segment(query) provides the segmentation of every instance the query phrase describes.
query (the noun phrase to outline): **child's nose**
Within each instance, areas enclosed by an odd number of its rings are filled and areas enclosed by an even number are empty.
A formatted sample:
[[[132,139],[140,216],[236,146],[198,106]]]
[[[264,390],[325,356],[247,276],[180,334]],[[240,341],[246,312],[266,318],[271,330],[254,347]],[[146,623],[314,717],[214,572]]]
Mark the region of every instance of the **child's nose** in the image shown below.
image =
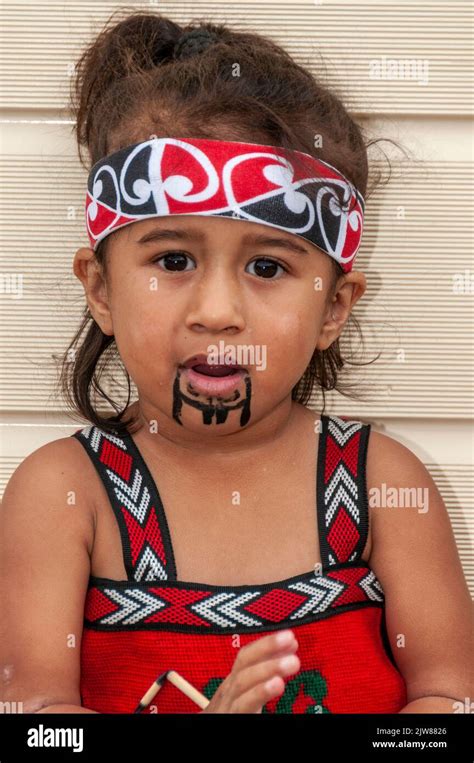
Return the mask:
[[[220,279],[212,283],[208,282],[199,284],[192,296],[186,320],[187,325],[191,327],[198,324],[212,331],[223,331],[232,327],[237,330],[243,330],[245,326],[245,307],[242,293],[237,284],[231,279]]]

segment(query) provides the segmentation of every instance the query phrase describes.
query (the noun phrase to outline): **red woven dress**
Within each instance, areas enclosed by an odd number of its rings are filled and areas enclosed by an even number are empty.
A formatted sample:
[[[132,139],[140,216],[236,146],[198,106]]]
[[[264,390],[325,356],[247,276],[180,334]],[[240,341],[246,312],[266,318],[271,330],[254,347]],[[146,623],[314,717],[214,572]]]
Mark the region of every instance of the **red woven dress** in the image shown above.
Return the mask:
[[[104,713],[132,713],[146,690],[163,671],[174,669],[210,699],[231,669],[240,646],[276,630],[292,628],[299,644],[300,671],[287,679],[284,693],[264,706],[263,713],[397,713],[406,703],[406,685],[392,655],[385,626],[384,591],[371,569],[361,558],[367,540],[369,520],[365,468],[370,425],[334,415],[323,415],[317,463],[317,517],[323,573],[312,571],[272,583],[228,586],[179,581],[165,512],[157,487],[131,435],[110,435],[95,426],[88,426],[73,433],[86,449],[106,489],[120,529],[127,580],[119,581],[91,576],[86,597],[81,652],[81,699],[83,706]],[[166,681],[144,713],[194,713],[201,709],[171,683]]]

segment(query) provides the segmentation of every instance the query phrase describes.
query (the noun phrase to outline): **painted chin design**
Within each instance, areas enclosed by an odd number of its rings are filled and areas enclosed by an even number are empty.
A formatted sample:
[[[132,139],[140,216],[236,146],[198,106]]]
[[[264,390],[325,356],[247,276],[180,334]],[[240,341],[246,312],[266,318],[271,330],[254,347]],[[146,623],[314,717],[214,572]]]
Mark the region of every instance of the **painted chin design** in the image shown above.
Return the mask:
[[[195,371],[191,368],[181,367],[177,370],[173,386],[173,419],[182,426],[181,415],[183,403],[201,411],[204,424],[209,425],[213,423],[220,424],[226,422],[229,411],[241,409],[240,422],[241,427],[245,426],[250,419],[251,379],[247,371],[240,370],[235,373],[220,377],[216,376],[206,376]]]

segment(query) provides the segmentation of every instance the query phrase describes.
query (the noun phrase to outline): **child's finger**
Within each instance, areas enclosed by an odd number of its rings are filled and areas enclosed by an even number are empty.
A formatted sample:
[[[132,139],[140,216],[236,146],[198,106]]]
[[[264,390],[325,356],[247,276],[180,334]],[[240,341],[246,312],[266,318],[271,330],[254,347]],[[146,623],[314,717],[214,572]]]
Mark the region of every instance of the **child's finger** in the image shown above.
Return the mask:
[[[292,631],[280,631],[255,640],[247,644],[238,651],[234,665],[238,669],[242,669],[269,659],[282,653],[292,653],[296,651],[298,647],[298,643]],[[287,639],[281,641],[280,636],[287,633]]]
[[[275,658],[258,663],[232,673],[232,678],[231,682],[233,695],[236,699],[251,691],[258,686],[262,686],[273,679],[279,677],[283,679],[297,672],[300,668],[300,660],[296,654],[288,654]]]
[[[237,698],[233,703],[232,713],[261,713],[264,705],[273,698],[283,693],[285,686],[283,678],[275,676],[268,681],[258,684]]]

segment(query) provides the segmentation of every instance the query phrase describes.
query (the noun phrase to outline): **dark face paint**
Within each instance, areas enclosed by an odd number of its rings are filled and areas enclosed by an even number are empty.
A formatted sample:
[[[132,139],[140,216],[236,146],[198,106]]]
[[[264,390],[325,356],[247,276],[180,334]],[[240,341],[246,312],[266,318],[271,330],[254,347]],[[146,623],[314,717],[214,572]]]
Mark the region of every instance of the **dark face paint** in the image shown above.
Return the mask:
[[[187,391],[191,397],[184,393],[180,387],[181,372],[178,368],[173,385],[173,419],[182,426],[181,413],[183,403],[202,411],[203,424],[211,425],[215,416],[215,423],[220,424],[226,422],[229,411],[241,408],[240,424],[241,428],[246,425],[250,418],[251,378],[248,374],[244,377],[245,387],[245,397],[241,398],[240,390],[236,389],[230,398],[223,398],[216,396],[207,397],[193,389],[192,385],[188,382]],[[205,402],[201,400],[205,397]]]

